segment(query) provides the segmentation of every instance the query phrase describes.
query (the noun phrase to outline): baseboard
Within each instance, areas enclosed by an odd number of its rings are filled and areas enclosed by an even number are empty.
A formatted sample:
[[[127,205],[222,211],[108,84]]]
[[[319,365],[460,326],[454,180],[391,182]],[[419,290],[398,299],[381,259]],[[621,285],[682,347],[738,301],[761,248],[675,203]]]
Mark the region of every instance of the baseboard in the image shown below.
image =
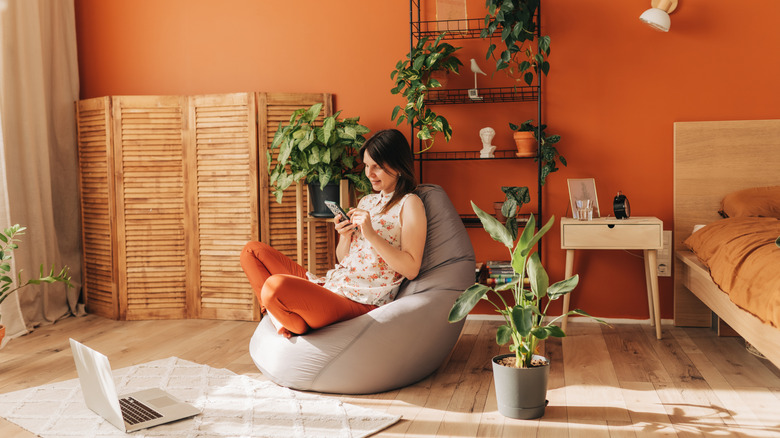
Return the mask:
[[[651,323],[650,319],[640,319],[618,318],[599,318],[603,321],[611,325],[622,324],[633,324],[650,325]],[[504,321],[503,317],[499,315],[481,314],[469,314],[466,320],[477,321]],[[579,317],[569,317],[569,322],[584,323],[598,323],[594,320],[589,318],[577,316]],[[673,325],[673,319],[661,319],[661,325]]]

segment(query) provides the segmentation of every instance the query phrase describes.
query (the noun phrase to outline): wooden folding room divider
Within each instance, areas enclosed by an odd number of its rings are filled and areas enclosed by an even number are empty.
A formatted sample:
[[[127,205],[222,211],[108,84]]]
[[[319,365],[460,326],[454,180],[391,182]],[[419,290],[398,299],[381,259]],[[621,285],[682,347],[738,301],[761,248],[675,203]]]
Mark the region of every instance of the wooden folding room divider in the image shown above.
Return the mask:
[[[198,96],[112,96],[82,100],[77,103],[78,142],[84,259],[84,292],[88,312],[116,319],[201,318],[259,320],[259,306],[238,262],[241,248],[249,240],[263,240],[292,258],[296,258],[295,194],[293,189],[286,191],[282,204],[277,204],[268,187],[268,150],[280,122],[287,123],[293,111],[321,102],[325,105],[322,117],[332,114],[331,94],[236,93]],[[319,273],[333,265],[334,230],[326,224],[310,223],[315,229],[316,267]]]

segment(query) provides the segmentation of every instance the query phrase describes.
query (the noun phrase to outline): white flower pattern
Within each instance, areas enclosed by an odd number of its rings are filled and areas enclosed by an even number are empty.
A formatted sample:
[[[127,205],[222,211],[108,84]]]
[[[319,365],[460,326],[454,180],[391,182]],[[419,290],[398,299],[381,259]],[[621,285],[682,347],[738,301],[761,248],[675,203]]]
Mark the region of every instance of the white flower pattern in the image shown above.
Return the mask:
[[[360,232],[354,232],[349,253],[332,269],[328,271],[324,277],[316,278],[309,274],[310,280],[323,285],[331,291],[357,302],[379,306],[392,302],[404,277],[391,268]],[[406,195],[386,213],[379,213],[392,197],[392,193],[384,195],[380,193],[364,196],[357,207],[370,212],[372,225],[378,235],[397,248],[401,247],[400,211],[410,194]]]

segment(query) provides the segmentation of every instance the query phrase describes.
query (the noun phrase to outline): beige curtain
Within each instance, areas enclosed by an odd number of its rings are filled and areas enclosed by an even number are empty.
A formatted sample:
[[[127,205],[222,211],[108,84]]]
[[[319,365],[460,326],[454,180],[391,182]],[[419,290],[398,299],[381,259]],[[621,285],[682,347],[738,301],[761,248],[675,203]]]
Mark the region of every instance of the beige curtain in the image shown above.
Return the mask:
[[[0,0],[2,55],[0,67],[0,116],[2,120],[2,155],[5,173],[0,183],[7,196],[7,214],[0,214],[0,222],[18,223],[28,228],[19,248],[14,254],[16,269],[23,271],[22,277],[27,278],[36,273],[42,263],[47,268],[70,266],[75,288],[68,291],[60,284],[28,287],[16,294],[21,312],[10,311],[2,317],[10,337],[17,336],[40,324],[53,322],[76,312],[81,286],[81,264],[78,174],[74,102],[78,99],[78,79],[74,0]]]

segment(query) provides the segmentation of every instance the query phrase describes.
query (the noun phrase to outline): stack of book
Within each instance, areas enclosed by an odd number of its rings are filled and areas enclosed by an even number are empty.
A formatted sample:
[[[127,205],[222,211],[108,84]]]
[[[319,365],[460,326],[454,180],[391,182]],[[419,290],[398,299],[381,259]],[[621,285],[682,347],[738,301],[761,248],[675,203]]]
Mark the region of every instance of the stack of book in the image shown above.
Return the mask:
[[[495,286],[512,282],[520,277],[516,274],[511,266],[511,261],[488,261],[483,264],[479,274],[479,282],[488,286]]]

